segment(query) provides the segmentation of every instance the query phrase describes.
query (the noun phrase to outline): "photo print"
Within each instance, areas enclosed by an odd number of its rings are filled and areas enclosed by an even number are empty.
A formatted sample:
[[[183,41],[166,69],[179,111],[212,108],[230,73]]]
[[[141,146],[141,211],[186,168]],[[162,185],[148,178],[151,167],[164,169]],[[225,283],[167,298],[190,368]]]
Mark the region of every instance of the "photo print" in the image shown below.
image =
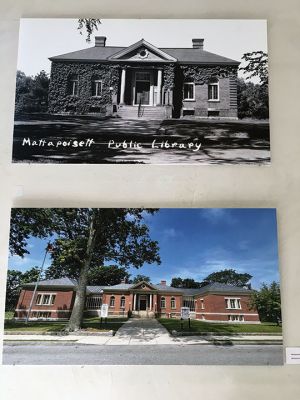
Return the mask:
[[[16,84],[13,154],[13,162],[20,163],[161,164],[270,164],[267,31],[265,20],[170,20],[90,19],[61,19],[21,19]]]
[[[130,208],[57,208],[13,208],[11,215],[10,254],[7,278],[3,364],[59,365],[108,365],[279,365],[283,364],[281,308],[277,247],[276,209],[164,208],[160,209]]]

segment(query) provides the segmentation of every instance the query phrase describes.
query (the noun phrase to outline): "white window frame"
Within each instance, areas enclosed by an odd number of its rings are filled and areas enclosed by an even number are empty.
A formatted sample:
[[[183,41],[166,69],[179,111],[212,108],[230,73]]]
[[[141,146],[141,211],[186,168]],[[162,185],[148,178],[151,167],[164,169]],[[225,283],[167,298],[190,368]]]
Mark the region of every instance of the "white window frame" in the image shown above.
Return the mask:
[[[160,302],[160,308],[163,309],[164,308],[165,310],[166,306],[166,298],[165,297],[161,297]],[[164,306],[163,304],[164,302]]]
[[[208,85],[208,101],[211,102],[216,102],[220,101],[219,84],[219,80],[216,82],[209,82]],[[210,90],[210,86],[216,86],[217,88],[217,98],[209,98]],[[212,92],[213,94],[213,89]]]
[[[242,309],[241,304],[241,299],[239,298],[227,297],[229,298],[225,298],[226,308],[227,309]],[[232,303],[233,301],[233,306],[232,306],[231,302]]]
[[[183,84],[183,101],[195,101],[195,83],[193,82],[184,82]],[[185,85],[192,85],[193,87],[193,98],[185,98],[184,95],[185,90],[184,89],[185,89]]]
[[[120,301],[120,308],[125,309],[126,301],[126,300],[125,296],[121,296]],[[124,304],[121,303],[125,302],[124,303]]]
[[[204,299],[202,297],[200,300],[201,305],[201,309],[205,309],[204,303]]]
[[[78,76],[75,78],[71,78],[70,81],[71,87],[71,91],[70,95],[73,96],[78,96],[79,90],[79,78]],[[77,84],[77,90],[75,90],[76,86]]]
[[[100,79],[93,79],[92,84],[93,85],[92,89],[92,91],[95,83],[96,87],[95,94],[92,94],[92,97],[98,98],[102,96],[103,86],[103,81]],[[100,85],[100,93],[99,90],[99,83]]]
[[[36,297],[36,301],[35,304],[38,305],[45,305],[50,306],[54,305],[54,304],[56,297],[56,293],[38,293]],[[49,296],[49,302],[47,303],[44,302],[44,298],[45,296]],[[39,302],[37,301],[39,298]]]
[[[246,321],[244,319],[244,315],[234,314],[232,314],[228,316],[228,320],[231,322],[242,322]]]
[[[114,308],[115,306],[115,297],[116,296],[112,295],[110,297],[109,307]],[[112,303],[112,299],[113,301],[113,306]]]
[[[176,309],[176,298],[175,297],[171,297],[171,309]]]

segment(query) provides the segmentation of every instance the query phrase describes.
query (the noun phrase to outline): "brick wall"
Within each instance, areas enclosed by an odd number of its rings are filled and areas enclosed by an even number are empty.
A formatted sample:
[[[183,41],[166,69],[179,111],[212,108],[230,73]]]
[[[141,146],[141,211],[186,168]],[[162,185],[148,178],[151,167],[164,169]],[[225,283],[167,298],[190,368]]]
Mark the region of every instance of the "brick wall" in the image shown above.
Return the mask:
[[[36,292],[32,306],[32,310],[29,318],[70,318],[69,317],[72,309],[75,296],[75,292],[72,290],[67,290],[59,289],[59,291],[53,290],[54,289],[48,290],[39,290]],[[22,289],[19,298],[15,313],[15,318],[26,318],[27,314],[33,294],[33,289]],[[49,305],[37,304],[36,303],[38,296],[43,294],[51,294],[55,296],[54,304]],[[46,314],[43,317],[41,313],[43,313],[47,313],[47,317]]]

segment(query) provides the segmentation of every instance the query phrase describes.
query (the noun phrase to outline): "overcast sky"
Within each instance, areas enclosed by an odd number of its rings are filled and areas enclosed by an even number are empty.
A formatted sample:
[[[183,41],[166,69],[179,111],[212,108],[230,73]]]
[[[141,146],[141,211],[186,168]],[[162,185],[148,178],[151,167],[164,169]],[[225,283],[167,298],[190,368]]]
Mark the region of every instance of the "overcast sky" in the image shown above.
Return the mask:
[[[204,38],[204,49],[217,54],[240,61],[243,53],[258,50],[267,51],[267,25],[265,20],[178,20],[170,19],[166,20],[116,19],[103,19],[96,35],[107,37],[107,46],[128,46],[143,38],[157,47],[192,47],[192,38]],[[29,75],[34,75],[43,69],[50,73],[50,64],[49,57],[86,48],[94,45],[94,34],[89,45],[85,40],[85,36],[81,35],[77,29],[77,19],[22,19],[20,24],[18,69]]]
[[[232,268],[239,272],[253,274],[252,286],[258,289],[263,282],[268,283],[279,280],[277,245],[277,234],[276,213],[275,209],[212,209],[160,209],[154,216],[147,216],[146,220],[149,227],[151,237],[159,242],[162,265],[145,265],[140,270],[132,269],[128,270],[132,275],[141,274],[149,276],[154,284],[166,279],[169,285],[172,277],[191,278],[201,282],[210,273],[225,269]],[[9,258],[9,268],[24,271],[35,266],[40,266],[43,258],[47,240],[30,238],[28,249],[30,254],[22,258],[16,256]],[[46,267],[51,263],[48,256]]]

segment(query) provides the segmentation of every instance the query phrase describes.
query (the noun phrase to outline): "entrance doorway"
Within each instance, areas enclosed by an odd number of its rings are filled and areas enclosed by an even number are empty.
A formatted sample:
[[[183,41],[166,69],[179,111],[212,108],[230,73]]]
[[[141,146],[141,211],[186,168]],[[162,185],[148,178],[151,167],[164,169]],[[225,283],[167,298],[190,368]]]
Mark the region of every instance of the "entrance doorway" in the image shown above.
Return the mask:
[[[135,77],[135,104],[138,105],[149,105],[150,103],[150,97],[151,79],[150,72],[136,72]]]
[[[139,301],[139,310],[142,311],[146,311],[147,309],[147,300],[146,296],[141,295]]]

